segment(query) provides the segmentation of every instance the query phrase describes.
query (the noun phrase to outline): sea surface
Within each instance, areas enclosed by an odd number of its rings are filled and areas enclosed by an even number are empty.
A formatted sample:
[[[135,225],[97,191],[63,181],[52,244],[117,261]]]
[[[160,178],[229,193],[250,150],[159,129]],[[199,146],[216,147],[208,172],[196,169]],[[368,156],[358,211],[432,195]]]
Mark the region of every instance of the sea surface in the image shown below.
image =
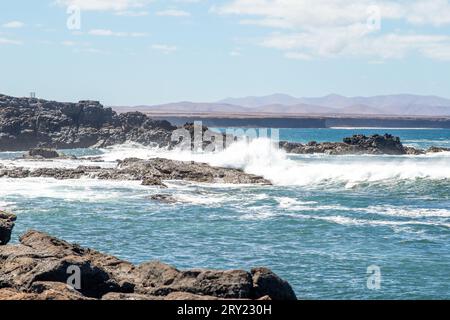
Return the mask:
[[[0,178],[0,207],[19,215],[12,242],[17,242],[19,235],[29,229],[34,229],[138,263],[157,259],[180,268],[249,269],[256,266],[267,266],[290,282],[300,299],[450,299],[450,153],[416,156],[364,156],[290,155],[274,148],[268,139],[260,138],[247,143],[239,142],[222,152],[211,154],[194,154],[177,151],[169,151],[129,144],[98,150],[84,149],[63,151],[78,156],[98,155],[107,161],[99,165],[113,167],[116,159],[162,157],[173,159],[203,161],[214,165],[241,168],[247,172],[262,175],[273,182],[274,186],[256,186],[212,185],[171,181],[167,190],[141,186],[139,182],[116,182],[85,179],[62,181],[37,178],[20,180]],[[280,139],[300,142],[317,141],[338,141],[353,134],[389,133],[400,136],[404,144],[424,148],[434,145],[450,148],[450,130],[398,129],[280,129]],[[22,153],[0,153],[0,165],[34,167],[73,166],[90,164],[76,160],[48,162],[42,161],[12,161]],[[150,200],[151,195],[160,193],[172,194],[180,203],[167,205]],[[379,290],[368,285],[370,268],[381,271]]]

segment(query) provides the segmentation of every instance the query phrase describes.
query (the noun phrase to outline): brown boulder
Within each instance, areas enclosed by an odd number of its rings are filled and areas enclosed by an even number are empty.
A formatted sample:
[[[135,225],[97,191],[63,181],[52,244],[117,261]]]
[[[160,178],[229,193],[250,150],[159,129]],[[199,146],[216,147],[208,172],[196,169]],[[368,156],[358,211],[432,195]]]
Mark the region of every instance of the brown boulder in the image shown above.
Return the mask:
[[[5,245],[10,241],[13,228],[14,228],[14,221],[16,220],[16,216],[2,211],[0,211],[0,246]]]
[[[36,231],[29,231],[20,238],[20,244],[0,246],[0,298],[36,300],[75,300],[92,298],[108,300],[193,300],[232,299],[295,299],[295,295],[288,283],[281,279],[268,269],[261,268],[253,269],[251,274],[247,272],[238,270],[223,271],[198,269],[182,271],[160,262],[150,262],[135,266],[130,263],[111,256],[78,246]],[[72,275],[68,267],[77,267],[80,271],[81,288],[74,290],[66,284]]]
[[[298,300],[292,288],[289,283],[283,280],[270,270],[266,268],[255,268],[251,270],[253,282],[254,298],[258,299],[264,297],[269,297],[273,300]]]

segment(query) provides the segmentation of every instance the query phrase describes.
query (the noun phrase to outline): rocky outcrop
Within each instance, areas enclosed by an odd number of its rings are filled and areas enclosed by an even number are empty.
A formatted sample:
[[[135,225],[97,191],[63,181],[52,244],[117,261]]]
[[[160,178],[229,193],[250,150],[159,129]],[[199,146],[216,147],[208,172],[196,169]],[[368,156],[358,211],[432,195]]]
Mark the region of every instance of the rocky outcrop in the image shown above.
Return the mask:
[[[427,153],[435,153],[446,152],[450,152],[450,148],[438,147],[433,147],[435,146],[431,147],[427,150]]]
[[[32,170],[23,168],[0,167],[0,177],[17,178],[42,177],[47,178],[53,178],[61,180],[72,179],[79,179],[83,177],[94,178],[105,180],[123,180],[142,181],[142,185],[166,187],[162,181],[165,180],[181,180],[194,182],[209,183],[246,184],[257,184],[270,185],[271,183],[262,177],[249,174],[237,169],[214,167],[204,163],[188,162],[170,160],[157,158],[148,160],[130,158],[119,162],[117,168],[103,168],[99,166],[81,166],[75,169],[55,168],[40,168]]]
[[[167,194],[158,194],[150,197],[151,200],[162,203],[167,204],[174,204],[178,202],[179,201],[172,196]]]
[[[77,103],[64,103],[28,98],[18,98],[0,95],[0,151],[20,151],[40,147],[63,149],[95,147],[105,147],[130,141],[150,145],[167,146],[171,144],[171,134],[176,128],[166,121],[155,121],[138,112],[125,113],[119,115],[110,108],[104,108],[98,101],[81,101]]]
[[[364,135],[355,135],[351,137],[344,138],[343,142],[328,142],[318,143],[313,141],[306,144],[287,142],[280,142],[280,147],[289,153],[298,154],[318,154],[341,155],[366,154],[381,155],[404,155],[408,154],[415,155],[423,154],[436,150],[436,152],[445,151],[444,148],[431,148],[427,151],[410,147],[405,147],[401,142],[399,137],[395,137],[389,134],[383,135],[373,135],[368,137]]]
[[[14,223],[16,220],[16,216],[2,211],[0,211],[0,246],[6,245],[10,240],[11,238],[11,234],[14,227]]]
[[[54,149],[46,148],[33,148],[35,149],[30,149],[28,152],[23,155],[23,158],[28,159],[34,159],[38,160],[45,159],[75,159],[75,157],[69,157],[65,155],[60,153]]]
[[[281,279],[268,269],[258,268],[249,272],[238,270],[221,271],[200,269],[181,271],[171,266],[158,262],[145,263],[138,266],[111,256],[57,239],[46,234],[35,231],[29,231],[20,238],[20,244],[0,247],[0,299],[27,300],[76,300],[93,299],[116,300],[177,300],[244,299],[268,299],[295,300],[296,296],[289,284]],[[75,288],[67,284],[73,270],[80,270],[81,287]]]

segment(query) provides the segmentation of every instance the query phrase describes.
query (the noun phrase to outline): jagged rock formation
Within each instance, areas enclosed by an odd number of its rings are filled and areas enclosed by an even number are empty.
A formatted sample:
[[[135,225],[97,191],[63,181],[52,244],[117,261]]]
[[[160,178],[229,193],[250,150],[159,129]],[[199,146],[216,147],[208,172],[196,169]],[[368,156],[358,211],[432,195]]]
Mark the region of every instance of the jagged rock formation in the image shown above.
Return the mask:
[[[270,185],[270,182],[262,177],[249,174],[237,169],[214,167],[204,163],[177,161],[157,158],[148,160],[130,158],[119,162],[117,168],[103,168],[99,166],[80,166],[76,169],[58,168],[40,168],[32,170],[20,167],[5,167],[0,164],[0,177],[17,178],[42,177],[47,178],[53,178],[62,180],[71,179],[79,179],[83,177],[94,178],[105,180],[123,180],[142,181],[142,185],[166,187],[162,180],[181,180],[194,182],[211,183],[246,184],[257,184]]]
[[[249,272],[238,270],[219,271],[198,269],[183,271],[157,261],[145,263],[137,266],[109,255],[66,242],[37,231],[29,231],[20,238],[20,244],[0,246],[0,300],[85,300],[92,299],[115,300],[184,300],[249,299],[295,300],[296,296],[290,285],[267,268],[256,268]],[[80,270],[80,287],[75,288],[67,285],[69,278],[76,269]]]
[[[60,149],[96,147],[104,147],[131,141],[148,145],[153,144],[161,146],[170,146],[172,131],[177,128],[166,121],[155,121],[138,112],[124,113],[119,115],[110,108],[105,108],[97,101],[81,101],[77,103],[64,103],[28,98],[18,98],[0,95],[0,151],[19,151],[39,147],[48,147]]]
[[[410,147],[405,147],[401,142],[399,137],[395,137],[389,134],[382,135],[373,135],[368,137],[364,135],[355,135],[351,137],[344,138],[343,142],[328,142],[318,143],[314,141],[305,144],[289,142],[280,142],[280,147],[289,153],[300,154],[316,154],[342,155],[361,154],[374,154],[397,155],[417,155],[436,152],[450,151],[450,149],[434,147],[427,150],[418,149]]]
[[[0,246],[6,245],[10,240],[13,227],[14,227],[14,221],[16,220],[16,216],[12,214],[2,211],[0,211]]]

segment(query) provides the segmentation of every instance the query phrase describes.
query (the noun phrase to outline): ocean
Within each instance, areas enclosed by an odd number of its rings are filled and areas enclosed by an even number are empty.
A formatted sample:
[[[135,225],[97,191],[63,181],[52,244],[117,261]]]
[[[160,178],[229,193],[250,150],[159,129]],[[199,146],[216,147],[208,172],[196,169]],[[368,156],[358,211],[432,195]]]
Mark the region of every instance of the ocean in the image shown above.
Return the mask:
[[[213,165],[240,168],[247,172],[264,176],[272,182],[274,186],[234,185],[215,185],[170,181],[166,190],[143,186],[139,182],[103,181],[86,179],[61,181],[41,178],[19,179],[0,179],[0,208],[19,215],[12,241],[17,243],[19,235],[32,228],[137,263],[153,260],[160,260],[180,268],[248,269],[258,266],[269,267],[291,284],[300,299],[450,299],[450,152],[417,156],[372,156],[290,155],[272,148],[269,140],[260,138],[248,143],[240,141],[221,153],[201,154],[163,150],[132,144],[127,144],[99,150],[85,149],[62,151],[77,156],[101,156],[106,162],[91,165],[115,166],[115,160],[130,157],[148,158],[155,157],[206,162]],[[450,148],[450,130],[422,129],[280,129],[280,139],[299,142],[318,141],[340,141],[345,137],[359,133],[370,134],[387,132],[400,137],[405,145],[426,148],[433,145]],[[12,161],[22,153],[0,153],[0,164],[35,168],[55,166],[75,167],[88,164],[79,160],[35,161]],[[172,194],[180,203],[164,204],[152,201],[150,196],[161,193]],[[379,288],[369,286],[373,267],[380,271]]]

